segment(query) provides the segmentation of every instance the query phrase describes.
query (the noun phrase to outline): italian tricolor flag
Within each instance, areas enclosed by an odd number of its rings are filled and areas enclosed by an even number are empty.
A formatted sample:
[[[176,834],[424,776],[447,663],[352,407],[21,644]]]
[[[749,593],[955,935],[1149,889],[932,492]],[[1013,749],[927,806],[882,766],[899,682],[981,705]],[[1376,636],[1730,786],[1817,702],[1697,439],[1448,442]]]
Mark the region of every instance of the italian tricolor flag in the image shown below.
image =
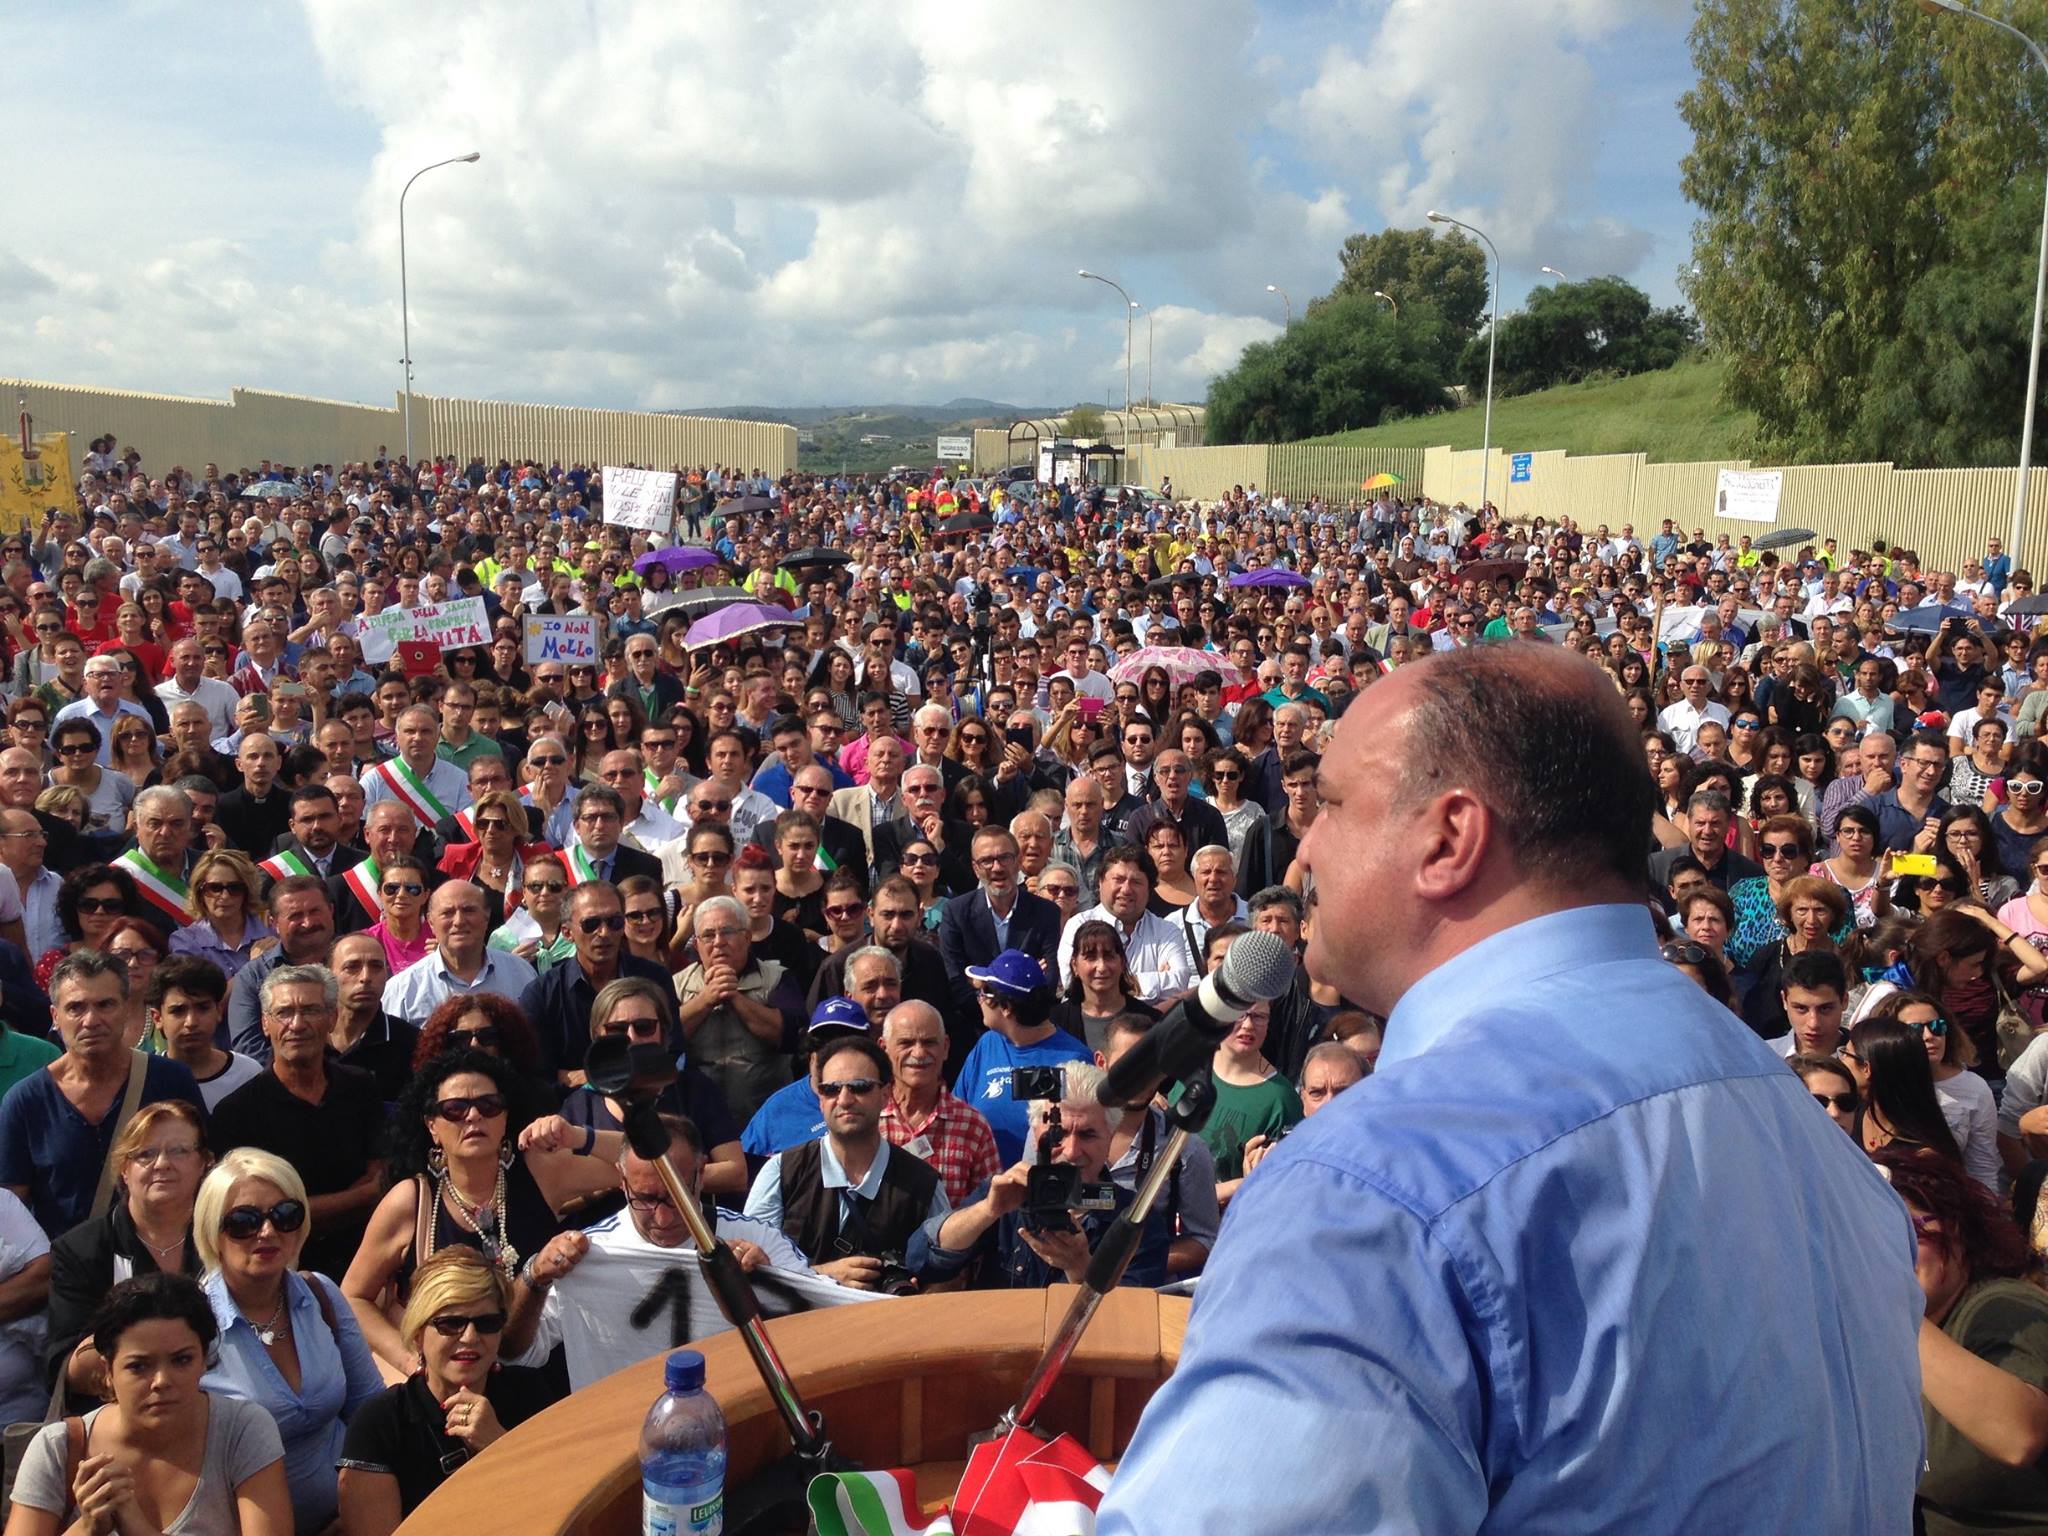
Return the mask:
[[[378,765],[375,771],[395,797],[408,806],[426,829],[432,830],[441,818],[449,814],[447,808],[429,789],[426,782],[400,758],[394,758]]]
[[[187,908],[188,886],[185,880],[162,869],[137,847],[120,855],[114,862],[130,874],[143,897],[168,915],[180,926],[192,921]]]
[[[375,858],[366,858],[342,874],[343,882],[353,893],[372,917],[381,918],[383,911],[383,900],[381,892],[381,873]]]
[[[568,857],[565,861],[568,884],[572,887],[578,886],[598,880],[596,868],[583,847],[579,844],[568,850]]]
[[[917,1498],[914,1475],[904,1469],[881,1473],[826,1473],[811,1480],[807,1497],[819,1536],[1092,1536],[1099,1501],[1109,1485],[1108,1471],[1065,1434],[1048,1443],[1022,1429],[974,1449],[951,1507],[927,1522]]]
[[[314,867],[297,852],[288,850],[262,862],[258,867],[278,880],[289,876],[308,876],[316,873]]]

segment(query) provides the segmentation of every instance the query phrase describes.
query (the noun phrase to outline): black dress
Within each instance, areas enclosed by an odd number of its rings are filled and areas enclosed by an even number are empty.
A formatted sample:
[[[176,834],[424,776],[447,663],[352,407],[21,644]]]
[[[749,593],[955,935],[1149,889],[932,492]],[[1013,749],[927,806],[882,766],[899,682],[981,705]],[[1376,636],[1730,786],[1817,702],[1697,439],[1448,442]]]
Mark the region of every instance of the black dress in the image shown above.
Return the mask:
[[[52,1244],[46,1327],[46,1384],[54,1384],[58,1373],[87,1332],[92,1317],[116,1281],[159,1271],[155,1257],[140,1240],[124,1201],[116,1199],[105,1214],[75,1226]],[[186,1242],[183,1272],[196,1279],[201,1275],[195,1244]]]
[[[397,1480],[403,1512],[408,1515],[473,1455],[463,1443],[444,1434],[446,1414],[420,1373],[364,1403],[349,1422],[338,1467],[391,1475]],[[501,1425],[509,1431],[558,1399],[543,1371],[505,1365],[492,1372],[483,1391]]]
[[[523,1157],[515,1157],[507,1172],[505,1224],[520,1265],[540,1251],[563,1228],[536,1183]],[[489,1252],[484,1241],[451,1213],[446,1199],[437,1199],[434,1206],[433,1251],[458,1244]],[[409,1244],[395,1277],[401,1297],[409,1292],[410,1278],[424,1258]],[[437,1187],[429,1175],[426,1186],[431,1192]]]

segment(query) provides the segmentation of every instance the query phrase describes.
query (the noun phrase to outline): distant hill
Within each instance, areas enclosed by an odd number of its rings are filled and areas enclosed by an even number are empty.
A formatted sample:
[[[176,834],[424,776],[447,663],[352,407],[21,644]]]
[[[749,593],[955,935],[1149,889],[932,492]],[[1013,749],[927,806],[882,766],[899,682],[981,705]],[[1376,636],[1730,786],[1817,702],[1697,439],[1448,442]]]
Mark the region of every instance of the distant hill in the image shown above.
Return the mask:
[[[688,409],[671,413],[786,423],[799,429],[799,468],[817,471],[875,472],[900,464],[927,468],[934,460],[936,438],[941,435],[969,435],[975,428],[1006,427],[1016,420],[1062,414],[1067,407],[1022,407],[977,397],[960,397],[938,405],[887,404],[811,407],[733,406]]]

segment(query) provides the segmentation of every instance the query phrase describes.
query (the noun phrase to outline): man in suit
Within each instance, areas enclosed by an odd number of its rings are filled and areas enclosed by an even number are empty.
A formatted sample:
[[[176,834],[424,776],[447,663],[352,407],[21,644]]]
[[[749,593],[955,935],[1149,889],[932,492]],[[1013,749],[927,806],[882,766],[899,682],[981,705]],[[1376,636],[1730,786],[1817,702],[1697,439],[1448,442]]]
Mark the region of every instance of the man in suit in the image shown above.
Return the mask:
[[[340,814],[336,793],[324,783],[308,783],[290,792],[290,830],[275,841],[272,857],[260,867],[273,880],[289,874],[308,874],[320,877],[338,876],[366,858],[366,850],[340,843]]]
[[[510,770],[503,755],[486,753],[473,759],[467,769],[469,807],[439,819],[434,830],[443,848],[476,841],[473,823],[474,803],[488,793],[514,787]],[[537,806],[527,805],[525,809],[527,825],[522,841],[538,841],[545,836],[546,816]]]
[[[362,931],[382,920],[382,898],[379,879],[382,864],[401,854],[415,855],[426,865],[429,890],[445,879],[437,867],[440,850],[431,835],[422,831],[412,809],[396,799],[383,801],[364,812],[364,840],[369,856],[332,872],[324,882],[333,914],[334,933],[344,934]]]
[[[829,810],[834,796],[837,792],[830,769],[821,762],[814,762],[793,775],[790,784],[791,808],[807,812],[819,820],[821,829],[821,850],[835,868],[852,867],[859,872],[868,869],[870,855],[867,843],[857,828]],[[769,853],[775,852],[772,820],[757,829],[753,841]]]
[[[660,883],[663,879],[661,861],[654,855],[626,846],[620,841],[625,823],[625,806],[617,790],[600,783],[584,789],[576,803],[573,824],[576,842],[568,851],[569,876],[572,886],[595,880],[615,885],[635,875],[645,875]]]
[[[871,839],[877,876],[894,873],[901,863],[901,848],[921,837],[932,842],[939,853],[942,883],[958,890],[973,883],[974,876],[970,860],[971,830],[964,821],[943,817],[944,782],[939,770],[923,764],[905,770],[901,778],[902,812],[895,819],[874,829]]]
[[[940,952],[947,970],[954,1016],[972,1019],[976,1013],[974,985],[966,973],[969,966],[985,967],[1004,950],[1020,950],[1048,969],[1061,933],[1061,912],[1055,904],[1021,889],[1018,842],[1006,828],[988,824],[972,835],[972,865],[980,883],[976,889],[945,902],[938,932]]]
[[[904,754],[900,741],[892,735],[885,734],[872,740],[867,757],[868,783],[834,791],[828,803],[828,813],[854,826],[863,840],[866,865],[877,866],[875,831],[900,817],[903,807],[899,788],[903,776]]]

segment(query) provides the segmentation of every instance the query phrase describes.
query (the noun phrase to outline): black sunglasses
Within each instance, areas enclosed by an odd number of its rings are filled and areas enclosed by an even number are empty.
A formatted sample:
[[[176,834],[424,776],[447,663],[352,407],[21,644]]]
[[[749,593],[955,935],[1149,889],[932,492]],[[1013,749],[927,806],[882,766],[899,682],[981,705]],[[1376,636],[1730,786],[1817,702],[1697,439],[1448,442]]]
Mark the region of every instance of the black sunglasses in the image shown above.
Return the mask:
[[[1854,1090],[1831,1095],[1813,1092],[1811,1097],[1824,1108],[1830,1108],[1841,1113],[1852,1113],[1856,1111],[1860,1102],[1859,1096]]]
[[[482,1314],[470,1315],[450,1314],[438,1315],[429,1319],[428,1325],[443,1338],[457,1339],[472,1325],[480,1336],[494,1336],[502,1332],[508,1321],[506,1312],[498,1311]]]
[[[580,930],[586,936],[594,935],[601,931],[622,932],[625,925],[624,913],[616,912],[607,914],[584,917],[578,921]]]
[[[223,1235],[241,1241],[246,1241],[258,1235],[266,1221],[280,1234],[295,1232],[303,1225],[307,1214],[306,1206],[297,1200],[285,1199],[266,1209],[255,1206],[237,1206],[225,1212],[221,1219],[220,1230]]]
[[[448,1048],[453,1049],[468,1048],[494,1050],[500,1046],[502,1035],[500,1027],[496,1025],[486,1025],[472,1030],[451,1030],[447,1036]]]
[[[438,1100],[434,1107],[439,1118],[452,1123],[461,1123],[474,1111],[486,1120],[496,1118],[506,1113],[506,1098],[496,1092],[472,1097],[455,1096]]]

